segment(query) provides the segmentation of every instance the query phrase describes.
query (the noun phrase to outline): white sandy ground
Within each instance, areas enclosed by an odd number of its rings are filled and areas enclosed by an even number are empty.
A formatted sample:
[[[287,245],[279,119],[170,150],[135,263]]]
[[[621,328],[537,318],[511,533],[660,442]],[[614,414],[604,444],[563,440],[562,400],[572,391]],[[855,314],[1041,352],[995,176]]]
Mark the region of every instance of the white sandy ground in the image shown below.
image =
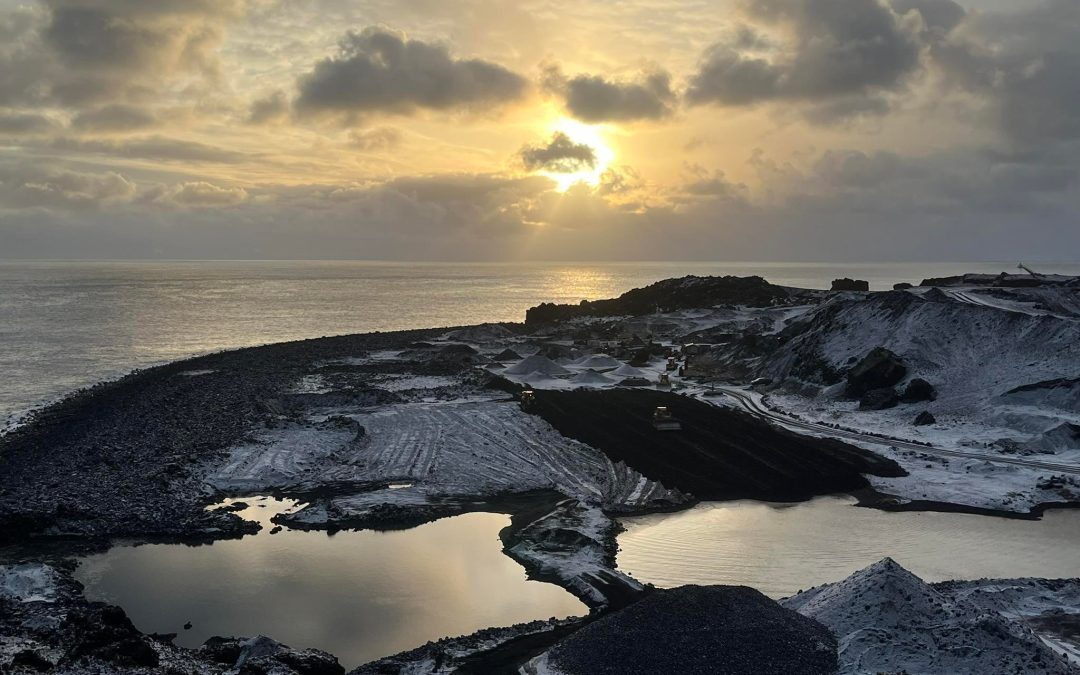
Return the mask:
[[[862,418],[875,412],[853,410],[849,418],[820,414],[822,408],[830,404],[819,399],[773,393],[763,396],[756,392],[739,389],[739,392],[784,417],[791,415],[802,421],[839,424],[846,429],[883,434],[907,440],[931,443],[933,447],[985,455],[986,460],[939,456],[929,448],[925,451],[897,447],[885,439],[865,441],[844,436],[840,440],[872,451],[896,461],[910,474],[905,477],[894,478],[866,476],[873,487],[902,501],[929,500],[1004,511],[1027,512],[1042,503],[1080,500],[1080,477],[1040,468],[1033,468],[992,461],[1000,458],[1042,460],[1080,467],[1080,452],[1065,452],[1052,455],[1004,455],[985,445],[958,442],[955,434],[939,433],[939,427],[915,427],[908,423],[873,425]],[[743,409],[736,400],[727,396],[701,396],[708,388],[689,386],[685,391],[709,403]],[[1043,489],[1038,486],[1053,476],[1061,476],[1065,482],[1063,487]],[[829,430],[813,431],[796,426],[796,433],[828,438],[833,436]],[[833,405],[854,408],[850,402],[839,402]]]
[[[522,412],[514,402],[463,402],[405,404],[364,411],[338,411],[362,425],[366,432],[355,441],[356,432],[350,428],[317,423],[261,431],[256,442],[234,447],[228,460],[206,479],[209,484],[221,490],[253,492],[287,488],[304,489],[335,482],[411,482],[412,488],[371,492],[334,501],[347,511],[369,504],[433,497],[479,497],[549,488],[584,502],[614,509],[645,506],[657,499],[680,499],[679,495],[615,462],[591,447],[565,438],[540,418]]]
[[[936,585],[937,589],[956,599],[970,602],[986,610],[996,612],[1007,618],[1025,622],[1044,617],[1063,615],[1077,615],[1080,611],[1080,579],[1051,580],[1033,579],[987,579],[974,581],[952,581]],[[1054,651],[1066,655],[1072,664],[1080,667],[1080,644],[1068,641],[1037,628],[1037,635]]]
[[[933,500],[999,510],[1024,512],[1041,503],[1080,500],[1080,479],[1051,470],[994,462],[995,459],[1026,459],[1080,467],[1080,449],[1061,450],[1053,454],[1003,454],[991,443],[1016,430],[981,425],[975,420],[958,417],[939,418],[935,425],[916,427],[908,419],[924,408],[921,404],[902,405],[888,411],[858,411],[856,402],[830,401],[774,392],[764,398],[768,407],[806,421],[840,425],[844,428],[925,443],[937,448],[984,455],[986,460],[938,456],[932,453],[893,446],[886,441],[870,443],[844,437],[844,441],[872,450],[897,461],[911,475],[899,478],[867,477],[878,490],[906,500]],[[1042,490],[1037,486],[1053,476],[1063,476],[1065,487]],[[732,403],[721,397],[710,399],[715,402]],[[828,430],[812,435],[829,436]],[[811,433],[800,428],[798,433]]]
[[[1022,673],[1030,675],[1070,675],[1078,672],[1060,652],[1055,652],[1021,622],[1011,620],[999,612],[982,607],[959,595],[948,595],[925,582],[887,558],[843,580],[806,591],[781,601],[782,605],[822,622],[836,634],[839,643],[840,675],[905,671],[922,675],[945,675],[993,673]]]
[[[4,566],[0,566],[0,596],[24,602],[42,602],[51,603],[55,601],[57,590],[57,575],[53,568],[37,563],[27,563]]]

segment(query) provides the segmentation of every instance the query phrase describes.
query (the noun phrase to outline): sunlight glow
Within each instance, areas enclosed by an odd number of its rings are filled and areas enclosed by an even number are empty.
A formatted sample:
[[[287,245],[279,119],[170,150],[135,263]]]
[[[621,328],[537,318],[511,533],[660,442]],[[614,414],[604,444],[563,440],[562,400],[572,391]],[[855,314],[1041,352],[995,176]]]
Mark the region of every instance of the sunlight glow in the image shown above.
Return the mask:
[[[539,172],[555,181],[559,192],[566,192],[573,184],[584,183],[593,187],[599,185],[602,175],[615,157],[615,153],[605,140],[603,125],[592,125],[562,117],[552,128],[552,132],[562,132],[576,143],[588,145],[594,150],[597,160],[595,166],[590,169],[570,173],[545,171]]]

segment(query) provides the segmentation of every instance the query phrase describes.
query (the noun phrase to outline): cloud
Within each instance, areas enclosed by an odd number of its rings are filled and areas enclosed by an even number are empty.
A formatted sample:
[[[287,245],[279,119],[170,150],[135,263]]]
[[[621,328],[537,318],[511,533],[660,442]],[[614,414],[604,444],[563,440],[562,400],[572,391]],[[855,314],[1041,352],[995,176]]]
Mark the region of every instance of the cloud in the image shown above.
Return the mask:
[[[251,155],[197,142],[181,140],[160,136],[119,140],[93,139],[84,140],[66,137],[55,139],[49,143],[49,148],[75,153],[99,154],[134,159],[145,159],[169,162],[203,162],[231,164],[253,159]]]
[[[73,119],[72,126],[76,129],[82,131],[110,132],[119,131],[123,132],[141,129],[155,125],[157,121],[152,113],[142,108],[124,104],[112,104],[78,113]]]
[[[527,80],[501,65],[482,60],[453,58],[445,45],[422,42],[381,27],[369,27],[358,33],[349,31],[340,42],[338,54],[317,63],[312,71],[301,77],[298,83],[299,93],[296,103],[299,110],[306,113],[335,113],[349,117],[371,113],[412,114],[419,110],[478,110],[507,103],[521,98],[527,90]]]
[[[1050,0],[1019,11],[971,14],[946,38],[935,43],[930,50],[931,62],[942,74],[947,88],[972,95],[1008,140],[1023,144],[1040,144],[1080,138],[1080,87],[1076,86],[1076,73],[1080,71],[1080,42],[1076,38],[1080,25],[1080,4],[1070,0]]]
[[[181,2],[177,0],[162,2],[138,2],[134,0],[45,0],[52,11],[51,20],[43,34],[46,42],[58,53],[66,65],[82,69],[99,71],[105,69],[127,72],[134,70],[185,68],[212,68],[214,61],[212,51],[223,38],[218,21],[224,18],[237,16],[244,3],[233,0]]]
[[[247,4],[242,0],[137,2],[133,0],[42,0],[38,3],[0,12],[0,105],[37,106],[59,106],[80,109],[88,105],[123,103],[162,92],[180,76],[196,78],[187,84],[216,80],[219,73],[219,48],[224,41],[227,22],[240,16]]]
[[[928,28],[946,34],[962,22],[967,13],[963,7],[952,0],[891,0],[891,5],[894,11],[901,15],[914,11],[920,15]]]
[[[693,177],[681,188],[686,195],[695,198],[704,198],[720,200],[741,200],[748,198],[748,190],[746,185],[730,181],[722,170],[716,170],[710,174],[700,167],[694,166],[690,167]]]
[[[247,122],[256,125],[282,123],[288,119],[290,108],[286,93],[281,90],[277,90],[265,96],[254,101],[251,105]]]
[[[556,173],[574,173],[595,168],[597,161],[596,151],[589,145],[575,142],[562,132],[555,132],[548,143],[540,145],[527,145],[520,150],[518,155],[526,169],[530,171],[546,171]]]
[[[27,165],[13,167],[0,168],[0,208],[30,208],[43,207],[65,209],[84,209],[130,201],[136,194],[135,184],[117,172],[94,173],[43,169]]]
[[[222,206],[239,204],[246,201],[249,196],[247,191],[241,187],[222,187],[203,181],[182,183],[155,201],[171,201],[178,204],[188,206]]]
[[[0,134],[18,136],[43,134],[57,130],[61,126],[52,118],[42,114],[14,112],[0,112]]]
[[[555,67],[549,67],[544,71],[544,87],[561,98],[568,113],[579,120],[592,123],[605,122],[626,122],[640,120],[655,120],[668,117],[673,114],[677,98],[671,86],[670,74],[660,70],[642,74],[638,81],[623,81],[609,80],[597,75],[581,74],[568,79]]]
[[[402,141],[404,136],[400,130],[392,127],[378,127],[371,129],[354,130],[349,133],[348,143],[352,147],[365,152],[375,152],[387,150],[399,145]]]
[[[756,30],[744,28],[709,48],[696,72],[690,78],[686,99],[692,105],[712,104],[734,106],[781,100],[819,102],[830,99],[870,95],[880,99],[881,92],[897,91],[905,84],[905,78],[917,70],[922,46],[914,32],[890,7],[877,0],[755,0],[742,6],[745,21],[787,37],[779,46],[760,40],[747,40],[746,35],[757,35]],[[849,104],[835,109],[836,114],[875,108]],[[823,107],[818,113],[819,120],[829,111]]]

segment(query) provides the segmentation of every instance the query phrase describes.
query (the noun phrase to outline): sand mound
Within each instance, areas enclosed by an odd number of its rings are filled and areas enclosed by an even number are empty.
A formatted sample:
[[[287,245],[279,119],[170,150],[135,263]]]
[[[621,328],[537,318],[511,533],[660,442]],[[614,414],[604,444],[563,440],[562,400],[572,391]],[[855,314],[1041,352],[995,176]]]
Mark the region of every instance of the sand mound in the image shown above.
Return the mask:
[[[576,362],[576,366],[598,370],[604,370],[619,368],[623,363],[606,354],[596,354],[584,358]]]
[[[540,373],[551,376],[565,375],[570,374],[570,371],[543,355],[536,354],[525,358],[516,364],[506,369],[505,373],[511,375],[531,375],[535,373]]]
[[[594,370],[586,370],[574,376],[570,381],[575,384],[582,385],[601,385],[614,384],[615,381]]]
[[[627,378],[633,377],[648,378],[648,374],[646,372],[639,369],[628,364],[623,364],[611,373],[611,375]]]
[[[818,587],[781,601],[781,605],[822,622],[835,633],[839,642],[840,673],[891,672],[904,671],[929,675],[949,675],[1000,672],[1064,675],[1074,671],[1022,625],[981,609],[969,602],[951,598],[933,588],[888,557],[838,582]]]

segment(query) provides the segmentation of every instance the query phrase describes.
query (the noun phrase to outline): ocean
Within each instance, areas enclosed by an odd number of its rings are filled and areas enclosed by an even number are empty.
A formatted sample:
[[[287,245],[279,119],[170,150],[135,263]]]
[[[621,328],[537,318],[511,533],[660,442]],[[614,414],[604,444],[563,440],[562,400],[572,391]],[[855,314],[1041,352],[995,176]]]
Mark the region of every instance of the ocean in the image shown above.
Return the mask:
[[[27,411],[78,388],[123,375],[133,369],[220,350],[337,334],[470,324],[488,321],[521,321],[527,308],[544,301],[568,302],[609,297],[661,279],[686,275],[760,275],[776,284],[825,289],[835,277],[867,279],[875,290],[889,289],[893,283],[970,271],[994,272],[1015,270],[1015,263],[890,263],[886,264],[654,262],[575,264],[392,263],[345,261],[119,261],[102,262],[0,261],[0,430],[17,422]],[[1079,274],[1080,265],[1038,265],[1039,271]]]

